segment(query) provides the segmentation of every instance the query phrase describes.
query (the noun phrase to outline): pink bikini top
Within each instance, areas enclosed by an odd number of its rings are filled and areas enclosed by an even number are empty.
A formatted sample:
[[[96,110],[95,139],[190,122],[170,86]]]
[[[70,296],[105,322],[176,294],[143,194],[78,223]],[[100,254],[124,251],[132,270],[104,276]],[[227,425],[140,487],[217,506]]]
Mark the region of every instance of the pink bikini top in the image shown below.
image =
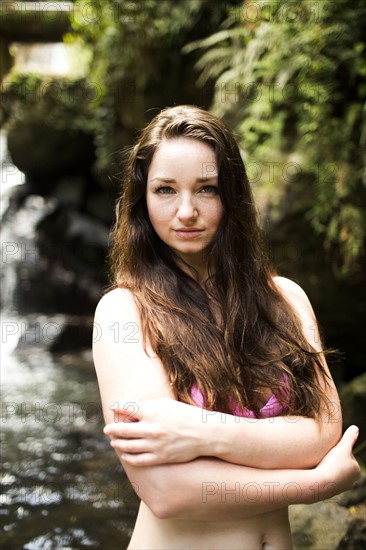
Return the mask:
[[[284,415],[287,410],[286,406],[281,403],[273,393],[267,402],[260,410],[261,417],[266,418]],[[233,399],[229,397],[229,404],[233,415],[236,416],[255,419],[256,417],[253,411],[242,407]],[[190,393],[193,400],[198,407],[205,408],[205,400],[200,390],[197,385],[193,385]]]

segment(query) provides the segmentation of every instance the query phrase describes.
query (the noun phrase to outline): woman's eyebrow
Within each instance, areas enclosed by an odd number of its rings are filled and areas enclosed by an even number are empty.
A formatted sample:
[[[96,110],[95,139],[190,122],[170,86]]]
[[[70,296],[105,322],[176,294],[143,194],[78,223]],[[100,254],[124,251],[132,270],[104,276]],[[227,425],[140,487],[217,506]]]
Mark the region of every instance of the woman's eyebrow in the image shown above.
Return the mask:
[[[196,178],[196,182],[198,183],[210,181],[216,181],[218,177],[218,175],[213,175],[205,177],[200,177]],[[176,180],[173,178],[169,178],[158,176],[157,176],[149,180],[152,182],[156,180],[161,181],[165,183],[176,183]]]
[[[150,180],[151,182],[157,180],[167,183],[176,183],[176,180],[172,178],[166,178],[158,176],[156,176]]]
[[[216,181],[217,181],[218,177],[218,175],[209,175],[211,176],[206,176],[200,177],[195,180],[198,182]]]

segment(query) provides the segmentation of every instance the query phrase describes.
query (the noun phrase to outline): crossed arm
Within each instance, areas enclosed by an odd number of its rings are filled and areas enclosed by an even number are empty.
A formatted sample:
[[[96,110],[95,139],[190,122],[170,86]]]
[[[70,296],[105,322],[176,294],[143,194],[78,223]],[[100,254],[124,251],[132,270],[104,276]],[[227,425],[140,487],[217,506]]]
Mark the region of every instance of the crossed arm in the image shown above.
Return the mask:
[[[315,470],[306,470],[319,462],[340,437],[340,417],[320,429],[316,422],[307,418],[291,419],[284,417],[255,421],[237,421],[236,417],[218,414],[207,416],[207,422],[203,422],[201,409],[174,401],[166,375],[158,358],[145,354],[139,331],[134,343],[123,328],[134,326],[139,330],[139,319],[132,297],[127,291],[118,289],[111,292],[102,299],[97,309],[95,319],[94,357],[108,433],[129,478],[141,498],[158,517],[186,517],[228,519],[248,517],[298,502],[313,502],[346,489],[357,476],[357,464],[351,457],[351,448],[355,436],[352,430]],[[255,499],[247,490],[256,490]],[[335,389],[330,399],[337,399]],[[133,407],[135,419],[130,418]],[[116,339],[116,326],[120,329]],[[164,456],[163,449],[169,454]]]

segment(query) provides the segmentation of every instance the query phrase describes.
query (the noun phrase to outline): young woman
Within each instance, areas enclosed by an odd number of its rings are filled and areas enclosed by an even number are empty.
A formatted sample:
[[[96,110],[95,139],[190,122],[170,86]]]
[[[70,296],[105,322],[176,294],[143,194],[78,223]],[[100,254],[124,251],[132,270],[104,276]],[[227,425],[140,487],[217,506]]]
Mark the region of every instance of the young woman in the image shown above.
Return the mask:
[[[127,158],[122,197],[118,203],[111,255],[115,287],[100,300],[95,317],[94,358],[107,427],[105,431],[142,503],[129,549],[288,549],[292,547],[287,508],[289,504],[315,502],[350,488],[360,473],[351,451],[358,431],[352,426],[341,439],[341,414],[338,396],[323,354],[314,314],[306,294],[296,283],[276,275],[267,258],[257,222],[255,206],[238,147],[230,131],[216,117],[194,106],[179,106],[163,110],[142,132]]]

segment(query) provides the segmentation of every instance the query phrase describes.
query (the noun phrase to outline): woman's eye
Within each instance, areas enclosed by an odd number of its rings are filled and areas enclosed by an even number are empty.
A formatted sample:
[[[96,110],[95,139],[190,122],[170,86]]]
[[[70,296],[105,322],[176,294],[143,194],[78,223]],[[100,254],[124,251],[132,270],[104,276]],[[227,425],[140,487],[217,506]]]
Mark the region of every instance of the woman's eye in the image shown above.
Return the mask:
[[[155,191],[155,193],[162,194],[170,194],[174,193],[174,191],[171,187],[167,186],[160,186],[162,187],[158,187]]]
[[[206,194],[207,193],[212,193],[217,194],[218,192],[218,187],[216,186],[210,185],[206,185],[208,186],[203,186],[200,191],[201,191]]]

